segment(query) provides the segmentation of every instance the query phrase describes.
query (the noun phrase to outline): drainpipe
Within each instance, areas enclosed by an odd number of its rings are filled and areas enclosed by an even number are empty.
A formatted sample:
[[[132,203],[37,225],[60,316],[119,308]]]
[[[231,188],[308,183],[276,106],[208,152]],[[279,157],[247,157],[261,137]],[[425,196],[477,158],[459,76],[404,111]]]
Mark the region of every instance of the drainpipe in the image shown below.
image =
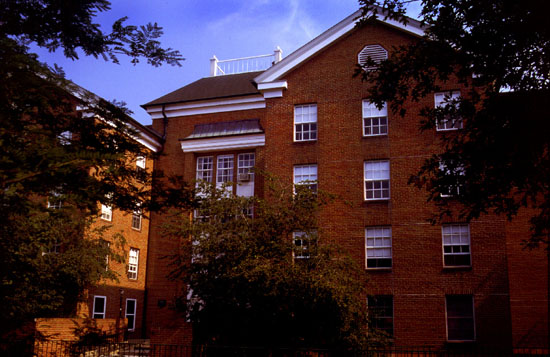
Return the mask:
[[[163,139],[166,139],[167,133],[167,127],[168,119],[165,112],[165,108],[166,104],[163,104],[162,106],[163,124]]]

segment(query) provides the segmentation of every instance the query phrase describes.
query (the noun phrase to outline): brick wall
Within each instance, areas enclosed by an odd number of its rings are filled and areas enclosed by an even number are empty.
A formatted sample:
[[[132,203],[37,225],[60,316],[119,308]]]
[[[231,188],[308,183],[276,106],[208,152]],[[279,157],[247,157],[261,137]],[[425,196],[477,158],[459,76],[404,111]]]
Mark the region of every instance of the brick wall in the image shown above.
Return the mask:
[[[496,217],[483,217],[470,224],[473,267],[462,269],[443,269],[441,226],[428,224],[428,220],[437,211],[433,204],[426,204],[427,194],[407,184],[408,180],[421,166],[424,160],[439,149],[439,133],[435,131],[420,133],[418,111],[421,106],[433,105],[433,96],[416,103],[407,103],[408,113],[402,118],[389,112],[389,135],[380,137],[362,137],[362,102],[369,84],[352,77],[358,53],[366,44],[380,44],[391,52],[392,47],[410,41],[410,37],[383,25],[375,25],[355,31],[285,76],[289,87],[282,98],[269,99],[266,114],[266,170],[292,183],[293,165],[317,163],[318,169],[319,189],[337,194],[340,198],[321,213],[321,239],[334,240],[347,249],[360,264],[365,265],[365,228],[371,226],[392,226],[393,266],[391,270],[369,272],[368,291],[376,295],[392,295],[394,303],[394,345],[426,345],[443,346],[446,342],[445,296],[459,294],[474,295],[477,343],[500,345],[509,341],[501,336],[510,336],[510,322],[504,223]],[[379,159],[390,160],[390,201],[364,201],[364,162]],[[293,114],[295,104],[317,103],[318,140],[311,142],[293,142]],[[450,83],[446,89],[457,89],[458,85]]]
[[[533,212],[524,208],[513,221],[506,224],[506,241],[508,264],[510,275],[510,299],[513,333],[513,343],[515,347],[520,348],[532,347],[545,348],[547,354],[549,349],[548,330],[548,281],[549,277],[548,268],[549,255],[544,244],[531,250],[525,246],[525,241],[529,239],[529,218]]]
[[[132,228],[132,213],[113,209],[111,221],[106,221],[100,218],[96,220],[95,226],[107,225],[111,227],[106,231],[104,239],[110,242],[111,248],[124,256],[124,262],[109,260],[108,269],[115,272],[118,277],[118,281],[108,280],[102,281],[98,286],[92,287],[87,291],[87,302],[79,315],[88,317],[93,315],[94,296],[105,296],[107,300],[105,318],[112,319],[126,316],[126,307],[127,299],[136,299],[135,328],[127,333],[129,338],[143,338],[142,330],[144,314],[146,277],[150,218],[143,216],[141,220],[141,229]],[[131,279],[128,275],[129,248],[139,249],[137,279]],[[151,173],[153,169],[154,162],[152,157],[147,157],[145,169]],[[124,246],[118,246],[114,237],[119,234],[124,237]]]
[[[98,330],[110,335],[118,335],[123,336],[127,321],[126,319],[121,319],[118,323],[119,325],[117,329],[117,319],[98,319],[70,318],[37,318],[35,321],[35,330],[47,340],[54,341],[76,341],[79,339],[78,330],[88,327],[89,329]]]
[[[151,342],[166,343],[191,344],[192,338],[192,328],[183,315],[174,311],[176,298],[184,293],[184,288],[180,282],[167,279],[167,275],[174,269],[168,265],[167,255],[179,250],[179,243],[162,236],[162,226],[166,219],[166,215],[152,214],[152,221],[148,260],[148,282],[147,291],[148,297],[146,323],[147,336],[151,338]],[[264,127],[264,109],[249,110],[171,118],[166,129],[167,136],[163,154],[156,162],[156,169],[161,170],[166,176],[181,175],[189,182],[195,179],[196,163],[196,157],[207,155],[234,154],[256,152],[256,167],[263,167],[263,148],[216,152],[212,154],[204,154],[184,153],[181,148],[179,139],[185,138],[191,134],[196,124],[201,124],[250,119],[260,119],[260,124]],[[154,129],[163,133],[163,120],[153,120]],[[261,192],[261,184],[256,184],[255,188],[256,192]]]
[[[194,179],[196,154],[183,154],[178,140],[191,134],[196,124],[259,118],[267,136],[265,147],[256,149],[258,166],[289,184],[293,183],[293,166],[300,164],[318,164],[319,189],[339,195],[320,215],[320,239],[335,241],[347,250],[361,265],[365,266],[365,228],[372,226],[392,226],[392,269],[368,272],[368,291],[375,295],[392,295],[394,306],[394,344],[398,346],[426,345],[440,347],[447,345],[447,331],[445,297],[449,295],[471,295],[474,301],[476,336],[476,344],[506,346],[517,343],[526,332],[536,330],[538,336],[548,332],[539,326],[547,321],[538,317],[536,311],[544,313],[547,299],[541,273],[523,281],[531,270],[521,263],[526,259],[536,259],[533,267],[543,272],[547,265],[540,255],[527,256],[521,252],[514,237],[527,231],[525,221],[518,221],[515,226],[507,226],[502,218],[491,215],[483,216],[469,224],[472,267],[451,269],[443,267],[441,224],[431,225],[428,221],[438,211],[434,205],[426,202],[427,193],[409,185],[408,180],[431,154],[440,150],[441,132],[419,130],[419,109],[425,105],[434,106],[433,97],[429,96],[419,102],[406,103],[407,113],[403,118],[389,112],[389,135],[379,137],[362,137],[362,101],[366,96],[369,84],[353,77],[357,55],[366,44],[380,44],[391,52],[392,47],[415,40],[410,36],[384,25],[371,25],[353,31],[285,76],[288,86],[282,98],[267,99],[265,110],[252,110],[200,115],[169,119],[164,154],[155,165],[167,174],[183,175],[188,181]],[[170,308],[183,290],[180,283],[165,279],[170,270],[164,257],[178,248],[178,243],[162,237],[159,231],[165,216],[153,215],[149,251],[147,323],[147,334],[154,341],[185,344],[191,342],[191,326]],[[364,161],[389,159],[391,200],[382,201],[364,201]],[[310,142],[293,142],[294,105],[317,103],[318,140]],[[163,120],[155,120],[153,124],[156,131],[163,132]],[[451,81],[442,85],[445,90],[461,89]],[[461,223],[457,218],[448,218],[444,223]]]

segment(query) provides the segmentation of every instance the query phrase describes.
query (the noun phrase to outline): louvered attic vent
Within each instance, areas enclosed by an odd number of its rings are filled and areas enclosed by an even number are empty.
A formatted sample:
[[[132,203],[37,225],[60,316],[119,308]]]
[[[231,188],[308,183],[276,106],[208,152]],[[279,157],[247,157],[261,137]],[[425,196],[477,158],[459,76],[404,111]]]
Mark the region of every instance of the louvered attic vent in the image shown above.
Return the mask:
[[[377,64],[388,58],[388,53],[382,46],[378,45],[367,45],[362,49],[358,55],[358,62],[361,66],[365,66],[369,57]],[[365,70],[374,70],[378,66],[370,66],[365,68]]]

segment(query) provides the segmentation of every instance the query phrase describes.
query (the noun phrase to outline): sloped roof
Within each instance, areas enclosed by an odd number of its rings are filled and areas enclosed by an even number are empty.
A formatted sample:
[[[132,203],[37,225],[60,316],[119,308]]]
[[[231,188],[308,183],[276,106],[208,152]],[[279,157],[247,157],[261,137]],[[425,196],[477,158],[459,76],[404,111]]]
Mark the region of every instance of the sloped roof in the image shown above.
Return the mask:
[[[121,119],[131,128],[137,131],[137,137],[133,138],[146,147],[156,152],[160,150],[164,141],[162,135],[155,130],[149,125],[144,125],[128,115],[124,115]],[[65,79],[58,84],[73,96],[79,100],[86,103],[96,103],[107,102],[105,99],[69,80]]]
[[[251,134],[260,134],[264,132],[259,123],[259,119],[249,119],[247,120],[243,120],[227,122],[222,122],[207,124],[199,124],[195,125],[192,135],[180,140],[187,140],[207,138],[213,137],[228,136]]]
[[[200,79],[172,92],[141,106],[143,107],[165,104],[222,98],[260,94],[253,81],[254,78],[264,71],[257,71],[237,74],[208,77]]]

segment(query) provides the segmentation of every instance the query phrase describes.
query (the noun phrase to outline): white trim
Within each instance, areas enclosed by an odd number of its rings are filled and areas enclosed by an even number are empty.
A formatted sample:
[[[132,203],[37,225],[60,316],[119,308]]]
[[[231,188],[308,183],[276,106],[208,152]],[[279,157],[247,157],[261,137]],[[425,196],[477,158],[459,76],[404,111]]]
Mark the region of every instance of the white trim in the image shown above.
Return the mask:
[[[129,254],[128,264],[127,275],[129,280],[136,280],[138,279],[139,269],[139,261],[140,249],[130,247]],[[136,254],[132,255],[132,253],[133,252]],[[135,278],[134,276],[135,273]]]
[[[330,45],[355,28],[357,18],[361,15],[361,10],[358,10],[294,52],[255,78],[254,81],[259,85],[268,82],[273,82],[278,80],[284,75],[311,57]],[[410,19],[407,26],[397,21],[389,19],[379,19],[380,22],[405,31],[418,36],[423,36],[424,32],[416,20]]]
[[[370,270],[392,270],[393,266],[393,249],[392,226],[366,226],[365,229],[365,269]],[[386,249],[389,247],[385,246],[380,247],[374,246],[369,247],[368,243],[368,239],[383,239],[388,237],[390,241],[390,247],[389,245],[390,253],[390,257],[371,257],[371,259],[390,259],[390,267],[369,267],[368,264],[369,257],[368,256],[369,249],[373,250],[380,249]],[[379,236],[373,235],[369,236],[368,233],[369,230],[374,230],[378,229],[389,229],[389,236]]]
[[[445,224],[441,225],[442,247],[442,252],[443,268],[465,268],[472,267],[472,255],[471,238],[470,225],[467,223],[451,223],[449,224]],[[467,227],[467,233],[468,241],[467,243],[468,249],[468,253],[470,264],[466,265],[446,265],[445,260],[446,255],[450,256],[463,255],[467,255],[462,253],[445,253],[445,246],[450,246],[451,247],[458,244],[445,244],[445,234],[446,236],[445,228],[453,226],[463,226]],[[464,246],[467,244],[462,244],[460,241],[460,246]],[[459,235],[462,236],[462,234]]]
[[[265,99],[270,98],[282,97],[283,95],[283,89],[287,89],[288,85],[286,80],[282,80],[284,81],[279,81],[262,83],[258,84],[258,90],[260,90]]]
[[[133,321],[133,325],[131,329],[130,326],[126,326],[128,327],[128,331],[135,331],[136,322],[137,312],[137,299],[133,298],[128,298],[126,299],[125,308],[125,318],[129,319],[128,318],[129,315],[134,317]],[[129,300],[133,300],[134,302],[134,309],[133,314],[128,314],[128,302]]]
[[[96,314],[95,310],[96,306],[96,298],[103,298],[104,300],[103,309],[103,313],[97,313],[98,315],[102,315],[101,319],[105,319],[106,315],[106,307],[107,297],[105,296],[98,295],[94,295],[92,313],[92,318],[97,318],[93,316],[97,315]]]
[[[266,83],[262,83],[258,84],[258,90],[263,91],[261,90],[278,89],[286,89],[287,87],[287,81],[285,80],[281,80],[283,81],[277,81]]]
[[[390,160],[368,160],[364,162],[364,176],[363,180],[364,200],[367,201],[376,201],[391,200],[391,165]],[[366,182],[384,182],[386,181],[388,182],[388,197],[376,197],[368,198],[367,193]],[[377,163],[386,163],[387,161],[388,167],[388,178],[367,178],[367,173],[372,171],[373,173],[377,173],[384,170],[377,171],[370,169],[372,170],[367,170],[367,165]]]
[[[206,139],[185,140],[181,142],[181,147],[184,152],[200,152],[217,151],[235,149],[253,148],[265,145],[265,134],[258,134],[256,135],[243,135],[224,137],[218,137]]]
[[[100,218],[103,220],[111,222],[112,220],[113,213],[113,209],[112,206],[103,204],[101,204],[101,211]]]
[[[168,118],[201,114],[207,114],[242,110],[261,109],[266,107],[265,100],[262,95],[255,95],[253,96],[249,96],[226,99],[218,99],[210,100],[194,101],[187,103],[181,103],[169,104],[164,107],[164,112]],[[162,105],[158,105],[145,108],[152,119],[158,119],[163,118]]]
[[[134,137],[135,140],[150,150],[154,152],[158,152],[162,149],[162,145],[163,144],[159,143],[158,139],[152,136],[147,134],[139,129],[134,127],[135,130],[139,132],[139,137]]]

